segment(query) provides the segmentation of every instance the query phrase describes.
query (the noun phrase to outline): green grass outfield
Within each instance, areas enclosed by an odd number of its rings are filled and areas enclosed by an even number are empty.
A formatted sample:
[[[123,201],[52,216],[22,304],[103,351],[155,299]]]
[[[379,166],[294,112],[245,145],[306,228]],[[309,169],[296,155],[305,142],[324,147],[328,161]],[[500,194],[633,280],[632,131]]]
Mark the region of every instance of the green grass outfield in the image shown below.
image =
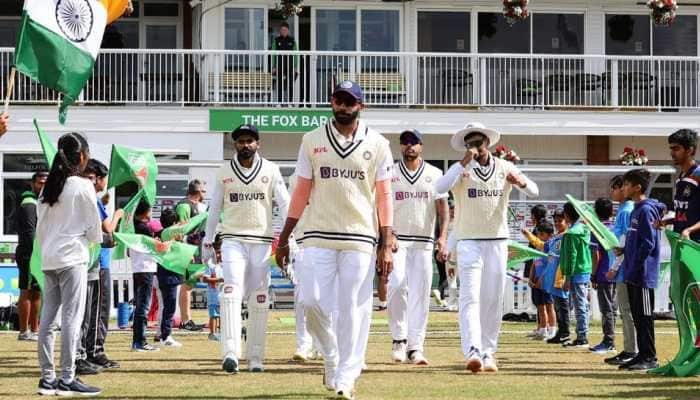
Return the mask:
[[[585,350],[571,350],[526,339],[524,333],[533,328],[532,324],[505,323],[501,337],[501,350],[497,355],[501,371],[496,374],[472,374],[465,370],[459,345],[457,314],[433,312],[431,316],[426,351],[431,366],[394,365],[389,358],[391,344],[385,313],[373,313],[378,323],[372,326],[367,359],[369,369],[362,374],[357,386],[357,399],[498,399],[521,400],[546,399],[700,399],[700,378],[664,378],[641,373],[621,372],[602,363],[603,356],[590,354]],[[104,388],[103,399],[328,399],[330,394],[322,387],[322,362],[316,361],[298,365],[289,361],[294,349],[293,325],[288,323],[292,312],[271,312],[266,368],[266,373],[252,374],[245,371],[235,376],[225,374],[221,369],[218,343],[207,340],[206,334],[176,334],[176,338],[185,345],[180,349],[167,349],[151,354],[129,352],[130,332],[113,332],[108,338],[108,355],[122,364],[121,369],[108,371],[96,376],[85,377],[84,381]],[[32,397],[39,379],[35,342],[17,342],[16,334],[4,333],[0,335],[0,399],[26,399]],[[677,348],[677,335],[674,321],[663,321],[656,324],[659,357],[662,362],[673,356]],[[591,341],[600,340],[600,325],[592,327]],[[206,319],[206,314],[198,310],[195,316],[202,322]]]

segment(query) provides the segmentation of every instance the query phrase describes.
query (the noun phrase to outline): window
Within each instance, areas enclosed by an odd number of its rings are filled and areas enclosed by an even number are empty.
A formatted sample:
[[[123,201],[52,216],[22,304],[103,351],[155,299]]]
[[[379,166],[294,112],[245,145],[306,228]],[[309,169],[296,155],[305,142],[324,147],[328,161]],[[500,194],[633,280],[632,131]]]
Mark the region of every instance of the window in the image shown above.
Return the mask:
[[[264,9],[260,8],[225,8],[225,49],[230,50],[264,50],[264,40],[265,36],[264,25],[265,18]]]
[[[356,40],[357,19],[355,10],[325,10],[321,9],[316,11],[316,49],[324,51],[355,51],[357,47]]]
[[[361,10],[361,51],[400,51],[400,14],[398,10]]]
[[[559,14],[537,13],[532,15],[533,21],[533,53],[558,54],[583,54],[584,50],[584,14]]]
[[[478,13],[478,51],[481,53],[530,53],[530,26],[532,17],[509,26],[501,13]]]
[[[676,17],[673,24],[669,26],[654,26],[652,31],[653,37],[653,44],[652,51],[654,55],[673,56],[697,56],[697,16],[693,15],[682,15]]]
[[[647,15],[629,15],[614,14],[610,15],[606,15],[606,55],[650,55],[650,17]]]
[[[418,45],[417,47],[419,52],[438,52],[469,53],[470,47],[470,13],[466,12],[443,12],[421,11],[418,14]]]
[[[22,0],[4,0],[1,8],[0,9],[0,47],[15,47],[20,25],[20,18],[22,11]]]
[[[175,3],[144,3],[144,16],[151,17],[179,17],[179,4]]]
[[[32,173],[39,171],[46,171],[47,167],[42,154],[38,153],[32,153],[14,154],[7,153],[0,155],[2,159],[2,201],[0,204],[2,208],[2,229],[0,235],[16,235],[16,228],[15,221],[17,214],[21,193],[30,189],[30,184]]]

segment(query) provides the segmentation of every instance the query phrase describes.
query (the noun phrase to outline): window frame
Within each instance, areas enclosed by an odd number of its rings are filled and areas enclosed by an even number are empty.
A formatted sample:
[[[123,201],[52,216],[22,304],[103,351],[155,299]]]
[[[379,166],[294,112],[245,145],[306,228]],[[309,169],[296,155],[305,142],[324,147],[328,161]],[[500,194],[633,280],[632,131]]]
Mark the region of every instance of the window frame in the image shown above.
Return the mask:
[[[398,11],[399,15],[399,48],[395,51],[381,51],[384,52],[400,52],[404,51],[406,43],[403,32],[405,28],[403,6],[390,4],[372,5],[359,5],[355,6],[347,5],[334,5],[322,5],[313,7],[311,14],[311,51],[317,51],[317,11],[321,10],[325,11],[348,10],[354,10],[356,23],[355,28],[355,52],[361,52],[362,40],[362,11]]]
[[[607,53],[607,15],[614,15],[626,14],[631,15],[640,15],[649,16],[649,12],[642,12],[635,9],[634,11],[616,8],[604,10],[602,17],[602,22],[605,29],[603,44],[603,54],[607,56],[618,56],[616,55],[611,55]],[[683,12],[686,10],[682,10],[682,12],[677,12],[677,16],[696,16],[696,36],[699,40],[696,40],[696,56],[691,56],[684,55],[678,56],[662,56],[665,57],[696,57],[700,56],[700,12]],[[654,51],[654,23],[651,17],[648,18],[650,27],[649,31],[650,49],[650,55],[640,55],[640,57],[651,57],[655,56]],[[632,56],[620,56],[623,57],[634,57]]]

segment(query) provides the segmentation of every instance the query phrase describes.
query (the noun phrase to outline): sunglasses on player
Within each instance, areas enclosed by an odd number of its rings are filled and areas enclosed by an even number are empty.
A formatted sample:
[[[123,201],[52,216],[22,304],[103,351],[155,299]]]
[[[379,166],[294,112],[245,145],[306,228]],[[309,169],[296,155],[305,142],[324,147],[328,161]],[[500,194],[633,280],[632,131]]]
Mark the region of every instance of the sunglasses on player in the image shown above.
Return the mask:
[[[421,144],[420,140],[416,139],[418,138],[410,138],[400,139],[400,144],[404,146],[413,146]]]
[[[467,142],[465,142],[465,146],[467,149],[474,148],[481,148],[484,143],[484,140],[480,139],[476,140],[472,140]]]
[[[349,96],[333,96],[332,100],[336,105],[341,106],[353,107],[358,104],[358,100],[354,98]]]

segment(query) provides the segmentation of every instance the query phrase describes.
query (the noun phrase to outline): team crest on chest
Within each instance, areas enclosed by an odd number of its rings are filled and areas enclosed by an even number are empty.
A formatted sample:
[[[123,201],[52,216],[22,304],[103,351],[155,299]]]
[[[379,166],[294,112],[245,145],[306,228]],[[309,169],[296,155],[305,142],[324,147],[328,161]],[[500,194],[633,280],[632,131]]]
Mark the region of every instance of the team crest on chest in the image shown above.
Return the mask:
[[[683,196],[685,197],[689,197],[691,194],[692,190],[690,186],[686,186],[686,187],[683,192]]]
[[[427,182],[425,183],[430,183],[432,182],[432,178],[430,177],[426,177],[425,181]]]
[[[372,153],[369,151],[365,151],[363,154],[363,158],[366,160],[370,160],[372,156]]]
[[[263,176],[261,179],[262,183],[268,184],[267,183],[269,182],[269,178],[267,176]]]

